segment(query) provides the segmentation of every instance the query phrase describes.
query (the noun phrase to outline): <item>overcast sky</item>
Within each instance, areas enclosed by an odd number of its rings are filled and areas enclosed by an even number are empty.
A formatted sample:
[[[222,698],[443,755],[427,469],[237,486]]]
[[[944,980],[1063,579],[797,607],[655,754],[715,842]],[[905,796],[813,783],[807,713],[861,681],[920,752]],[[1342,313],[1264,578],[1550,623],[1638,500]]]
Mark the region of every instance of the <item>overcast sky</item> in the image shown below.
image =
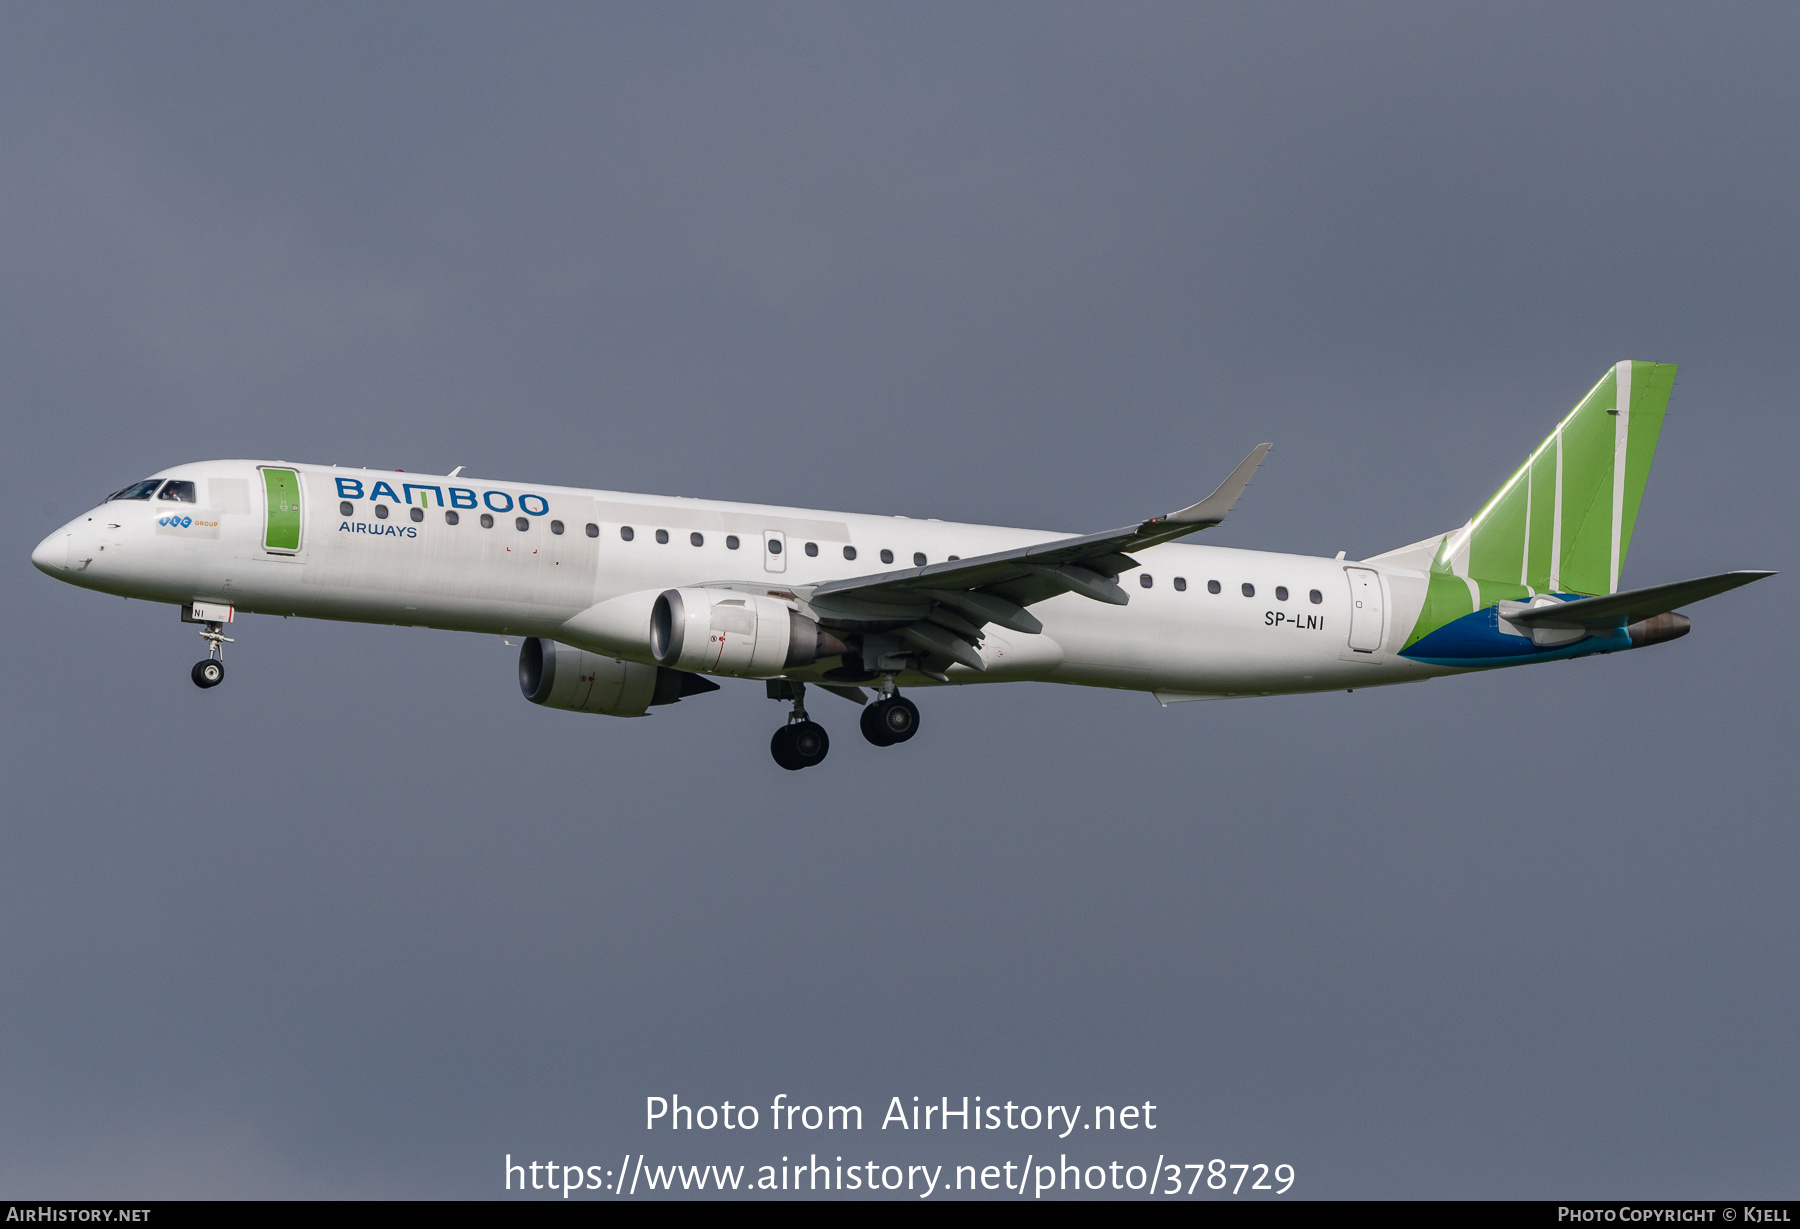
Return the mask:
[[[1159,1106],[1157,1136],[1123,1140],[816,1135],[790,1147],[858,1160],[996,1164],[1057,1150],[1088,1160],[1291,1162],[1301,1196],[1792,1197],[1800,1185],[1800,984],[1792,582],[1787,575],[1694,607],[1692,636],[1642,652],[1352,694],[1159,707],[1145,695],[1022,685],[922,692],[920,737],[876,751],[838,699],[812,705],[836,739],[825,766],[791,775],[766,750],[782,710],[745,681],[632,722],[532,707],[500,638],[247,617],[235,624],[227,685],[203,694],[186,677],[202,646],[173,610],[62,587],[29,566],[32,544],[114,488],[185,459],[276,457],[1090,532],[1200,498],[1260,439],[1276,450],[1213,544],[1363,557],[1461,524],[1616,359],[1682,364],[1623,582],[1793,566],[1800,99],[1792,5],[529,5],[12,5],[0,13],[0,407],[14,499],[1,536],[12,650],[0,665],[0,1196],[498,1196],[503,1159],[775,1162],[785,1138],[646,1135],[643,1098],[860,1103],[875,1117],[891,1096]]]

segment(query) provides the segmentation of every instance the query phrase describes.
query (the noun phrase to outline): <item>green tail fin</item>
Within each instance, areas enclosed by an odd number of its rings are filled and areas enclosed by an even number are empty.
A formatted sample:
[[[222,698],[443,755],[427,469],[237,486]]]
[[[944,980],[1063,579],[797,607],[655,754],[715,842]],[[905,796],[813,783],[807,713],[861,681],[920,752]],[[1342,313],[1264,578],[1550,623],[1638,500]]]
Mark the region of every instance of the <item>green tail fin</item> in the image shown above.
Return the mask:
[[[1431,569],[1505,588],[1598,595],[1616,592],[1676,372],[1676,365],[1627,360],[1612,368],[1465,527],[1445,537]]]

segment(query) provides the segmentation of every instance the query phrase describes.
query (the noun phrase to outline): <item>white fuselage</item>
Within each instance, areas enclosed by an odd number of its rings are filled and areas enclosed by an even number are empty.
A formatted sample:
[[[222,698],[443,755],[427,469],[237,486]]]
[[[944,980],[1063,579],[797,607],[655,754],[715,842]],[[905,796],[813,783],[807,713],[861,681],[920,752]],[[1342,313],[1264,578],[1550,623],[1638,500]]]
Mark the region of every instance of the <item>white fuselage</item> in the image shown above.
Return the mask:
[[[220,602],[247,612],[569,639],[564,626],[588,609],[624,596],[698,584],[756,588],[804,607],[807,585],[870,575],[1021,547],[1066,536],[1053,532],[393,472],[254,461],[216,461],[174,467],[157,476],[191,481],[194,502],[114,499],[70,522],[38,546],[33,562],[56,578],[105,592],[167,603]],[[1397,656],[1424,600],[1426,577],[1415,569],[1172,542],[1133,553],[1141,566],[1119,578],[1131,602],[1115,607],[1070,592],[1031,607],[1045,629],[1035,636],[989,626],[980,649],[986,672],[956,666],[947,673],[953,683],[1026,679],[1150,691],[1167,700],[1357,688],[1447,673]],[[273,546],[265,468],[293,471],[299,487],[298,534]],[[1353,602],[1348,567],[1376,572],[1381,610],[1361,618],[1365,651],[1350,648]]]

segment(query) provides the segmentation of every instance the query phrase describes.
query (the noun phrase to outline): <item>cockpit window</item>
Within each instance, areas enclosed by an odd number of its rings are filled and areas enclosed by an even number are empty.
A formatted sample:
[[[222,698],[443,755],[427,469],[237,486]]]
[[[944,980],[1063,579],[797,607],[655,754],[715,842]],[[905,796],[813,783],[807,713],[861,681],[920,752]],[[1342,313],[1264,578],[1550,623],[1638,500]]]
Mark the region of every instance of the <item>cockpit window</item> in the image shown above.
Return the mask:
[[[193,503],[197,503],[197,491],[195,482],[186,480],[169,480],[158,497],[159,500]]]
[[[119,491],[108,497],[108,502],[115,500],[149,500],[163,480],[153,479],[135,483]]]

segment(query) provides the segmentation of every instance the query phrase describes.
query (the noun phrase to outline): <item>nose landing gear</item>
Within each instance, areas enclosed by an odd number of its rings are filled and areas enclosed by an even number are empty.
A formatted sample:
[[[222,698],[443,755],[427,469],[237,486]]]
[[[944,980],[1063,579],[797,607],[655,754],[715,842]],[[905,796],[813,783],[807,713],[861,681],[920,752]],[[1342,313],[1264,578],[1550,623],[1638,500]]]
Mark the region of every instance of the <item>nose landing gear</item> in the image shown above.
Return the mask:
[[[829,751],[829,738],[823,726],[811,720],[805,712],[803,699],[804,683],[779,681],[768,684],[770,698],[791,699],[793,706],[786,725],[776,730],[771,740],[771,753],[777,764],[785,769],[793,771],[817,765],[823,761]]]
[[[234,612],[230,606],[209,606],[197,603],[182,608],[182,621],[202,624],[202,630],[198,633],[208,647],[208,657],[195,664],[189,675],[198,688],[209,689],[220,684],[224,678],[223,655],[223,644],[235,642],[223,634],[223,625],[232,619]]]
[[[223,636],[221,623],[209,622],[199,634],[208,644],[208,657],[195,664],[191,672],[191,677],[196,686],[207,690],[223,682],[224,672],[222,657],[222,644],[234,642],[231,638]]]

